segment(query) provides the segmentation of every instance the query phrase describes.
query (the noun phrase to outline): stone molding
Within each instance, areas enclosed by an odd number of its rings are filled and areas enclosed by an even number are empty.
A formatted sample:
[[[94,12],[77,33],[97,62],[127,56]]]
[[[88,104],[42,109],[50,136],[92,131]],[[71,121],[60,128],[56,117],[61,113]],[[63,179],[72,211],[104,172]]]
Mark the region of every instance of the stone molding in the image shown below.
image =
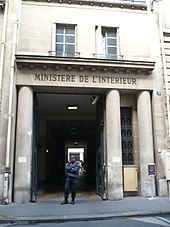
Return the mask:
[[[117,7],[115,8],[130,9],[143,10],[147,10],[147,8],[146,1],[144,0],[143,1],[137,0],[138,1],[134,0],[23,0],[24,3],[24,1],[27,2],[31,1],[38,2],[57,3],[62,4],[69,4],[79,5],[94,6],[107,7],[112,8]]]
[[[99,59],[92,58],[60,57],[43,55],[39,55],[23,54],[18,53],[15,55],[16,59],[16,64],[18,69],[23,69],[21,68],[27,67],[31,69],[38,68],[40,68],[45,70],[48,68],[53,68],[57,69],[64,68],[65,70],[69,70],[76,69],[80,71],[83,71],[87,69],[93,71],[101,71],[101,70],[105,72],[110,71],[117,72],[122,71],[126,73],[136,73],[138,74],[143,73],[148,75],[151,74],[154,69],[155,65],[155,62],[150,60],[151,59],[145,60],[140,60],[136,58],[137,59],[131,60],[126,59],[121,60]]]

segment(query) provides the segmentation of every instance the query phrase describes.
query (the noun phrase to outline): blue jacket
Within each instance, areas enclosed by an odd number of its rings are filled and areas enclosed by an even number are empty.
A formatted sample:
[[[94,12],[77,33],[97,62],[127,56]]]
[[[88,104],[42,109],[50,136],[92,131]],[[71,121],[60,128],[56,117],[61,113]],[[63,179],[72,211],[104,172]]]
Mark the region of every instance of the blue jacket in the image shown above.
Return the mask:
[[[73,164],[70,162],[68,162],[65,166],[65,172],[67,176],[75,178],[78,178],[78,175],[80,167],[79,163],[75,161]]]

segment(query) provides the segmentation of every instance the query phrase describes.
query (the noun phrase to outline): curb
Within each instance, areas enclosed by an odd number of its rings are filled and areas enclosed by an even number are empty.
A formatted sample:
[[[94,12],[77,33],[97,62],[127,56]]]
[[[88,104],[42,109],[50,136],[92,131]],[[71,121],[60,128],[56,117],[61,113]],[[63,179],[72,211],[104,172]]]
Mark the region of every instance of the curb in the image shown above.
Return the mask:
[[[166,210],[162,211],[132,211],[116,213],[98,214],[78,215],[65,215],[55,217],[53,216],[40,217],[42,216],[34,217],[15,217],[17,218],[6,216],[0,216],[0,224],[5,223],[25,224],[32,223],[64,223],[68,222],[87,221],[102,220],[118,218],[125,217],[147,216],[166,215],[170,214],[170,210]]]

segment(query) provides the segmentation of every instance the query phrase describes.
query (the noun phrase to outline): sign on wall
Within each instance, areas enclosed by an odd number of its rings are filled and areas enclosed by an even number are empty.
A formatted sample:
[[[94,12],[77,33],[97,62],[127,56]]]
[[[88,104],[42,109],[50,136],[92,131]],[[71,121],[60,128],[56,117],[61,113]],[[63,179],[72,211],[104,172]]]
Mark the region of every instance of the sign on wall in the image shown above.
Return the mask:
[[[151,176],[156,176],[156,167],[155,163],[149,163],[148,166],[148,175]]]
[[[87,72],[77,72],[57,71],[50,71],[52,70],[47,71],[31,70],[26,70],[24,69],[17,72],[16,83],[18,85],[38,86],[68,87],[101,88],[113,88],[120,89],[149,90],[153,89],[153,82],[151,77],[146,78],[143,73],[143,75],[134,74],[134,73],[130,74],[124,73],[126,74],[119,73]]]

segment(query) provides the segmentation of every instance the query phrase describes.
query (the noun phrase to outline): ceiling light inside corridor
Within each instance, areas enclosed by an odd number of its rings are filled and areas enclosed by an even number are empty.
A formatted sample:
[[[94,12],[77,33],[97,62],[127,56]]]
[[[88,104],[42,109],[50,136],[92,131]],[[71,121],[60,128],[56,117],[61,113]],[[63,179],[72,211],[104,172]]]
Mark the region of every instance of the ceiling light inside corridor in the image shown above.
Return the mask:
[[[78,106],[76,105],[68,105],[67,109],[68,107],[68,110],[74,110],[78,109]]]

